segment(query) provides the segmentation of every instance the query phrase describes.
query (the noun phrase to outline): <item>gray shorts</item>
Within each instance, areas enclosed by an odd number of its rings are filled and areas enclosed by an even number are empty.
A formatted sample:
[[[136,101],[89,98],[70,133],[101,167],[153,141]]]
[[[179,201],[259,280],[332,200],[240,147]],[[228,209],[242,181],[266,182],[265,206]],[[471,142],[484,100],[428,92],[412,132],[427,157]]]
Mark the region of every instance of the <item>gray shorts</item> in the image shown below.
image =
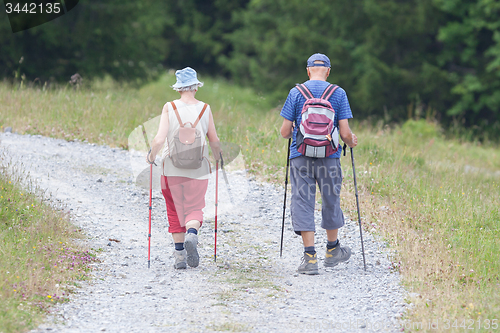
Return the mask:
[[[290,160],[290,174],[292,191],[291,206],[291,214],[293,227],[295,231],[315,231],[314,211],[315,207],[316,183],[318,184],[322,198],[322,220],[321,227],[327,230],[338,229],[344,225],[344,216],[340,206],[340,193],[342,181],[342,173],[340,159],[336,158],[315,158],[300,156]]]

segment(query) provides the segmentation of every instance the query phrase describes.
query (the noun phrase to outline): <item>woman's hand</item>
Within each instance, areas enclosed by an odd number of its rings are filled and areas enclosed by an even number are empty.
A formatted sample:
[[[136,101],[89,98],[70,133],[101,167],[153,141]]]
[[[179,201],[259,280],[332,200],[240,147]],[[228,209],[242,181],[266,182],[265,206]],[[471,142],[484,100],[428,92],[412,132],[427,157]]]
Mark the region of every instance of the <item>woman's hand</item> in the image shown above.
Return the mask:
[[[222,153],[221,144],[220,146],[220,141],[216,140],[218,141],[215,141],[209,142],[212,152],[213,156],[214,156],[215,160],[219,160]]]
[[[147,163],[156,165],[155,160],[156,159],[151,160],[150,157],[151,153],[151,149],[150,148],[149,152],[148,152],[146,157]]]

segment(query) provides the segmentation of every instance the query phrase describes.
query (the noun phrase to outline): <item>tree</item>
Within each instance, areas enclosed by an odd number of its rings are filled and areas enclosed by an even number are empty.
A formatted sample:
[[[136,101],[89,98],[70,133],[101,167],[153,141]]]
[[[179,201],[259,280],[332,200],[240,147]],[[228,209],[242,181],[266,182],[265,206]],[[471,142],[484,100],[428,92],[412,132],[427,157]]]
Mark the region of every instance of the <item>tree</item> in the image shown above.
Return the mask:
[[[233,76],[243,83],[249,83],[264,91],[274,91],[283,98],[295,82],[306,80],[305,61],[311,54],[318,52],[325,53],[331,58],[332,66],[330,79],[347,89],[357,115],[383,115],[385,109],[391,111],[394,119],[406,117],[406,107],[412,100],[430,98],[439,90],[447,89],[444,76],[439,81],[423,82],[431,73],[438,71],[434,60],[437,50],[435,38],[438,29],[439,17],[429,0],[417,1],[366,0],[362,1],[317,1],[306,4],[297,0],[283,1],[260,0],[251,2],[246,11],[237,17],[244,26],[230,35],[234,50],[225,63]]]
[[[243,10],[249,0],[217,0],[213,1],[197,0],[184,0],[182,1],[165,1],[167,11],[166,22],[163,35],[168,44],[168,52],[163,62],[167,66],[175,68],[182,68],[188,66],[215,75],[220,74],[224,67],[218,65],[218,58],[228,54],[233,46],[226,36],[240,26],[237,21],[232,20],[233,15]]]
[[[441,67],[447,71],[448,80],[453,83],[449,97],[450,106],[446,114],[459,120],[468,127],[484,128],[488,127],[500,130],[500,2],[491,0],[479,0],[473,1],[457,0],[453,1],[435,0],[436,6],[448,16],[446,23],[440,28],[438,38],[443,44],[443,49],[438,58]]]
[[[163,17],[164,9],[158,2],[152,0],[140,1],[123,1],[111,0],[104,3],[96,0],[91,0],[84,2],[80,2],[76,8],[55,20],[34,28],[14,34],[9,29],[7,17],[0,19],[0,72],[4,77],[9,77],[19,69],[31,80],[37,77],[44,81],[52,77],[59,81],[65,81],[77,71],[84,77],[102,76],[107,73],[118,79],[132,79],[146,77],[150,68],[158,64],[164,59],[166,43],[161,36],[164,25]],[[24,62],[19,65],[19,60],[23,56]]]

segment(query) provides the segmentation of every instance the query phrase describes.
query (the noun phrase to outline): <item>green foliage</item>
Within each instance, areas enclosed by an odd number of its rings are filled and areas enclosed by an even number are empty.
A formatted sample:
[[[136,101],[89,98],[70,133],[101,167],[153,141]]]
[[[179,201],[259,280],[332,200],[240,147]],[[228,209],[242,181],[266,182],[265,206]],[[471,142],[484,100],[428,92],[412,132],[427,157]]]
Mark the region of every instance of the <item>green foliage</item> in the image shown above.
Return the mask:
[[[390,0],[334,1],[320,0],[308,3],[297,0],[201,0],[123,1],[111,0],[104,3],[96,0],[88,0],[57,20],[23,32],[11,34],[6,14],[0,13],[0,77],[32,81],[36,79],[66,81],[77,71],[85,78],[110,76],[139,84],[157,76],[162,68],[182,68],[188,66],[214,76],[222,76],[266,94],[274,102],[283,101],[295,83],[307,80],[305,66],[307,57],[316,52],[326,53],[332,61],[331,82],[341,85],[347,92],[356,118],[382,119],[386,122],[401,122],[423,113],[463,136],[497,141],[500,130],[500,13],[500,2],[491,0],[421,0],[401,1]]]
[[[230,35],[234,50],[229,56],[224,63],[235,81],[245,84],[251,84],[259,90],[273,95],[275,99],[285,100],[286,93],[295,83],[307,80],[307,75],[305,70],[306,60],[312,53],[319,52],[328,54],[332,61],[332,80],[341,84],[346,87],[354,86],[352,74],[347,82],[342,79],[348,76],[346,70],[354,65],[350,53],[357,47],[356,38],[363,33],[364,24],[358,24],[363,21],[364,14],[358,4],[343,0],[333,3],[326,1],[317,1],[306,4],[297,0],[287,1],[282,0],[276,1],[251,1],[246,11],[239,14],[234,18],[242,23],[242,27]],[[331,14],[335,7],[335,17]]]
[[[233,15],[241,11],[247,4],[249,0],[217,0],[213,1],[197,0],[185,0],[183,1],[163,1],[166,11],[163,36],[167,43],[167,52],[163,59],[166,65],[173,68],[193,67],[198,70],[215,75],[219,74],[223,70],[223,66],[218,66],[219,57],[227,55],[232,46],[226,35],[232,32],[241,24],[236,20],[232,20]]]
[[[136,2],[111,0],[104,3],[96,0],[89,0],[78,4],[76,8],[56,20],[31,29],[14,34],[10,30],[9,22],[4,11],[0,13],[0,75],[9,78],[24,74],[30,80],[38,78],[44,81],[51,78],[58,81],[66,81],[77,72],[85,78],[109,74],[118,79],[127,79],[146,78],[154,73],[155,66],[163,60],[167,42],[161,36],[165,23],[162,17],[166,12],[159,2],[149,0]]]
[[[414,120],[410,119],[403,124],[402,129],[403,134],[412,138],[419,138],[423,140],[428,140],[434,138],[439,137],[439,129],[437,124],[429,122],[425,120]]]
[[[457,123],[476,128],[475,134],[488,127],[491,133],[500,128],[498,84],[500,39],[497,1],[444,1],[434,0],[412,1],[374,0],[357,1],[318,1],[306,4],[297,0],[286,1],[252,0],[247,9],[234,17],[243,25],[229,36],[234,48],[224,63],[235,81],[244,84],[250,84],[260,91],[270,92],[274,98],[284,100],[288,90],[297,82],[306,80],[305,59],[315,52],[326,53],[332,60],[332,69],[329,80],[344,87],[348,93],[355,117],[367,117],[384,118],[386,122],[408,120],[408,106],[413,107],[438,119],[446,126]]]
[[[375,112],[382,114],[384,108],[392,110],[402,106],[417,95],[413,92],[415,87],[422,83],[415,79],[426,63],[421,61],[431,57],[423,52],[433,40],[427,41],[423,36],[436,29],[435,19],[430,19],[428,1],[413,3],[396,3],[392,1],[371,0],[362,2],[338,1],[334,3],[326,0],[305,4],[297,0],[291,1],[277,1],[264,0],[251,2],[247,10],[238,17],[244,25],[230,36],[235,49],[226,65],[235,79],[243,83],[249,82],[264,91],[276,92],[283,99],[286,91],[298,81],[306,81],[305,61],[312,53],[321,52],[331,57],[332,65],[330,80],[343,86],[349,92],[354,107],[365,115]],[[275,18],[280,12],[280,20]]]
[[[444,45],[438,56],[438,60],[442,67],[448,69],[447,77],[453,84],[451,95],[452,100],[447,115],[463,119],[468,127],[478,124],[482,127],[494,125],[500,130],[498,115],[500,107],[500,79],[500,3],[496,1],[485,0],[471,1],[462,0],[454,1],[435,0],[435,5],[448,15],[447,21],[439,29],[438,40]]]

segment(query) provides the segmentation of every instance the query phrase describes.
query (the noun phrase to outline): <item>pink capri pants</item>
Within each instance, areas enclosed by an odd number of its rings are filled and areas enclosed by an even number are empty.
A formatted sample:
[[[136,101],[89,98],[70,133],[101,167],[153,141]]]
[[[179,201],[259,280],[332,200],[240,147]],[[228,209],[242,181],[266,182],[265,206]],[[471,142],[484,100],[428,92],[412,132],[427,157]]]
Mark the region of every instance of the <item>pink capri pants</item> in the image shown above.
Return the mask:
[[[202,210],[205,206],[205,196],[208,185],[208,179],[203,180],[172,176],[171,177],[161,176],[161,190],[166,202],[167,213],[169,224],[169,233],[182,233],[186,232],[185,223],[191,220],[196,220],[202,223],[203,219],[203,212]]]

